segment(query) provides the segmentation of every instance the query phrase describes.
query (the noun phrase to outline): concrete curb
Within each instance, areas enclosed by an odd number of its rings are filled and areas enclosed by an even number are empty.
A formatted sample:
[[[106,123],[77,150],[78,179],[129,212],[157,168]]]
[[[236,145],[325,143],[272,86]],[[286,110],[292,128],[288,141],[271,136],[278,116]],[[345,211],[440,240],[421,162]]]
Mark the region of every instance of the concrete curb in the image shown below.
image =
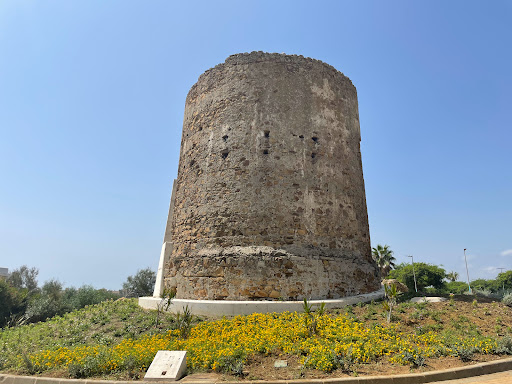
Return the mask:
[[[265,381],[261,380],[241,381],[231,381],[227,382],[221,381],[212,382],[204,381],[186,381],[186,384],[338,384],[419,384],[450,380],[460,379],[512,370],[512,358],[508,358],[499,360],[445,370],[411,374],[407,374],[391,376],[370,376],[326,379],[280,380]],[[145,384],[154,384],[154,382],[138,381],[90,380],[54,378],[31,376],[21,376],[4,374],[0,374],[0,384],[132,384],[136,383]]]

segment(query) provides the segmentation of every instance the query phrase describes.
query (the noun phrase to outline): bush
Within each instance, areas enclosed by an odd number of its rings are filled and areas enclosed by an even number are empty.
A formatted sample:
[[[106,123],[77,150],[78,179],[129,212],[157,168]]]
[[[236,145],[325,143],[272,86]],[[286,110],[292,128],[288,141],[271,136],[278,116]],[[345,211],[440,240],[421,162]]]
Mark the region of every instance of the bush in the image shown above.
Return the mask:
[[[506,305],[510,307],[512,307],[512,293],[508,293],[507,295],[506,293],[502,300],[502,302]]]
[[[52,299],[51,297],[44,295],[37,295],[31,299],[25,313],[28,322],[36,322],[43,321],[49,318],[53,317],[57,315],[61,315],[65,312],[60,301]]]

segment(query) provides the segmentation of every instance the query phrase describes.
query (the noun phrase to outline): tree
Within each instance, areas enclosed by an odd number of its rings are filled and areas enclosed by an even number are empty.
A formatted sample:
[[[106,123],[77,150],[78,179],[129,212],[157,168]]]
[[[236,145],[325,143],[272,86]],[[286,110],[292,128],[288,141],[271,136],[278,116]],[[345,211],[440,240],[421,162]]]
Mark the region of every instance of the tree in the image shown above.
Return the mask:
[[[446,292],[449,293],[458,294],[462,294],[467,291],[468,291],[468,287],[467,283],[459,281],[451,281],[446,284]]]
[[[447,274],[446,276],[449,281],[454,282],[458,280],[459,274],[457,272],[453,271],[452,271],[448,273]]]
[[[0,329],[8,324],[10,319],[17,316],[22,316],[26,308],[27,302],[26,290],[17,289],[11,286],[4,281],[0,279]]]
[[[383,246],[379,244],[377,247],[372,248],[372,256],[375,261],[380,269],[381,277],[384,278],[389,274],[390,270],[394,268],[396,259],[392,256],[393,253],[387,244]]]
[[[497,288],[500,289],[503,287],[506,289],[512,289],[512,270],[508,270],[508,271],[501,273],[499,273],[496,280],[498,284],[497,283]]]
[[[424,263],[414,263],[414,269],[416,276],[417,286],[419,291],[422,291],[425,287],[432,286],[435,288],[440,289],[444,288],[445,283],[443,281],[446,276],[446,271],[442,268],[435,265]],[[390,272],[390,278],[394,278],[403,283],[412,291],[414,290],[414,281],[413,268],[412,264],[400,263],[394,270]]]
[[[10,275],[7,281],[11,286],[15,288],[20,289],[26,288],[30,292],[36,290],[38,286],[37,280],[37,276],[39,272],[37,268],[28,268],[25,264],[19,268],[13,271]]]
[[[153,293],[154,287],[156,280],[156,274],[149,268],[145,268],[147,269],[138,270],[134,276],[129,276],[126,282],[123,283],[123,288],[124,294],[128,297],[132,297],[151,296]]]
[[[119,294],[103,289],[96,289],[89,285],[84,285],[77,289],[73,287],[67,288],[63,291],[63,302],[65,307],[68,308],[68,311],[76,310],[84,307],[88,305],[94,305],[106,300],[119,298]]]
[[[471,282],[470,284],[472,289],[482,291],[497,291],[498,284],[497,284],[496,280],[477,279],[472,281]]]

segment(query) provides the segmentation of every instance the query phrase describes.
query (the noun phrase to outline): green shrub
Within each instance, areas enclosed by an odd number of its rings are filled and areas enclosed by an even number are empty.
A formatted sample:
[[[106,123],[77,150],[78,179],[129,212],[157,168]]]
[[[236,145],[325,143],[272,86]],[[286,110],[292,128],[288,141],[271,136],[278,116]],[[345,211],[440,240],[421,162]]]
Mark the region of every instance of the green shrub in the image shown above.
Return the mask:
[[[11,286],[3,280],[0,280],[0,329],[8,325],[9,325],[10,320],[15,319],[19,316],[24,314],[27,304],[28,293],[27,289],[17,289]]]
[[[502,302],[506,305],[510,307],[512,307],[512,293],[508,293],[503,297]]]
[[[473,359],[474,349],[470,347],[462,346],[456,347],[455,354],[458,358],[459,357],[462,362],[468,362],[472,360]]]

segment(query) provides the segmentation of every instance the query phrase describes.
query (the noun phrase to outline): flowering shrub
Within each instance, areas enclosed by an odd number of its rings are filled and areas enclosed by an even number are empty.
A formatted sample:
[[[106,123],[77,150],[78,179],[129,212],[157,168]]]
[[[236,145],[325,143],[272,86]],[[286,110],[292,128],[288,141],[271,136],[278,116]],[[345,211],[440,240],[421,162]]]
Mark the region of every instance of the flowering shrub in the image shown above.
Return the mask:
[[[190,369],[212,369],[218,371],[240,371],[240,367],[250,355],[259,354],[267,355],[280,353],[301,356],[301,363],[308,368],[314,368],[327,372],[340,368],[345,370],[352,363],[367,363],[386,357],[391,363],[422,365],[425,358],[444,355],[458,356],[461,350],[469,349],[483,353],[494,353],[497,349],[496,340],[486,337],[475,337],[454,342],[431,331],[419,335],[401,333],[397,324],[367,326],[349,317],[342,315],[333,316],[325,314],[316,315],[316,334],[310,333],[303,318],[306,314],[291,313],[273,314],[255,314],[199,323],[191,329],[187,339],[182,337],[179,329],[168,331],[164,334],[146,335],[136,339],[126,339],[114,346],[96,345],[73,347],[62,347],[46,350],[28,355],[35,371],[39,372],[50,369],[67,368],[72,377],[84,377],[111,373],[131,369],[145,371],[158,350],[188,350],[187,364]],[[18,356],[18,365],[23,366],[23,357]]]

